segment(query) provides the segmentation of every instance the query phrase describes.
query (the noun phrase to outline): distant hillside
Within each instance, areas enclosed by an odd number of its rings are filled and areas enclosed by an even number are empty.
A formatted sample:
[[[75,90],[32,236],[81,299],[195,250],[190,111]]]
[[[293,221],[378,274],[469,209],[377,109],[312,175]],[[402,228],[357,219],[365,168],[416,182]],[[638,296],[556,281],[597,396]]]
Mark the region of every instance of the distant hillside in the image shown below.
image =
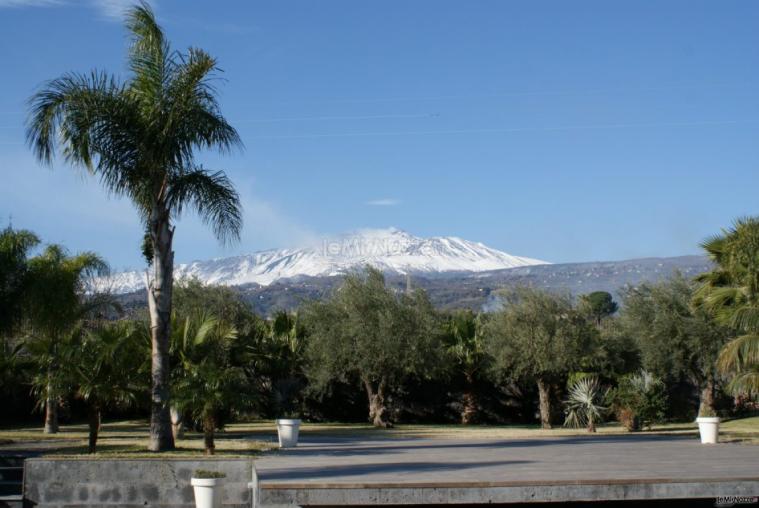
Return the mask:
[[[707,258],[700,256],[684,256],[668,258],[649,258],[620,261],[537,265],[489,271],[415,275],[410,276],[412,285],[426,290],[437,307],[446,309],[464,307],[468,308],[490,310],[498,305],[497,293],[499,289],[521,285],[558,290],[579,294],[600,290],[608,291],[616,295],[623,286],[657,281],[669,277],[677,270],[686,276],[691,277],[709,270],[711,265]],[[322,298],[341,282],[342,277],[332,276],[311,277],[301,276],[296,278],[279,280],[268,285],[250,284],[235,286],[256,311],[265,315],[279,309],[294,309],[306,300]],[[388,284],[401,290],[406,287],[406,277],[393,273],[387,273]],[[145,300],[143,291],[121,296],[124,301],[137,306],[142,306]]]

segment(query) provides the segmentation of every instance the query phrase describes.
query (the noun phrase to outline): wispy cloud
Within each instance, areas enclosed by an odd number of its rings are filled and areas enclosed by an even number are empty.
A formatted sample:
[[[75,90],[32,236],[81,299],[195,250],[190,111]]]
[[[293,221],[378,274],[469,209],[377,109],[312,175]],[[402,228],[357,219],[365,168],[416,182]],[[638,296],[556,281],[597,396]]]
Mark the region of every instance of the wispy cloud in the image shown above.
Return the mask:
[[[135,0],[87,0],[86,4],[98,10],[104,17],[114,20],[121,20],[127,9],[136,4]],[[75,2],[71,0],[0,0],[0,8],[7,7],[43,7],[66,6],[73,6],[82,5],[82,2]],[[151,5],[155,6],[156,1],[149,1]]]
[[[51,6],[60,5],[64,3],[62,0],[0,0],[0,7],[44,7]]]
[[[380,206],[389,207],[396,206],[400,204],[400,200],[393,198],[381,198],[383,199],[378,199],[367,201],[365,204],[369,206]]]

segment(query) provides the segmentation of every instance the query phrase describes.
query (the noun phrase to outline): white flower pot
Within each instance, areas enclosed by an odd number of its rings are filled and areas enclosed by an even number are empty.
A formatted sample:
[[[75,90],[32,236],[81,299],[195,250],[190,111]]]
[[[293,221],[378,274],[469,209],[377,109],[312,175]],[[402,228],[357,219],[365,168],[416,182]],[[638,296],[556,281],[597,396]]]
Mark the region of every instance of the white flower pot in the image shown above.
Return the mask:
[[[220,508],[222,504],[223,478],[191,478],[191,484],[194,489],[195,502],[196,508]]]
[[[297,446],[299,434],[299,428],[301,421],[298,419],[277,419],[276,422],[278,432],[279,444],[280,448],[289,448]]]
[[[696,420],[699,426],[699,430],[702,444],[714,444],[718,442],[718,435],[720,419],[719,417],[698,417]]]

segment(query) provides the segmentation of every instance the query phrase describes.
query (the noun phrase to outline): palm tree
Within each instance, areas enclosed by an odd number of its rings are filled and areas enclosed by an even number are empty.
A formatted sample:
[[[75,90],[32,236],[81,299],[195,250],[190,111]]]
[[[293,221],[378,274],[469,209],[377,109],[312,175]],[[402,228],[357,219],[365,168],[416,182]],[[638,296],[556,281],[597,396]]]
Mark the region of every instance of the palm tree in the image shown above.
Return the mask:
[[[8,335],[12,333],[21,320],[24,285],[27,281],[28,263],[29,252],[39,243],[39,238],[32,232],[25,230],[14,230],[9,226],[0,233],[0,337],[3,341],[3,346],[6,347],[5,340]]]
[[[233,364],[230,353],[237,337],[237,330],[213,317],[202,317],[194,324],[186,322],[188,333],[183,336],[182,350],[178,352],[180,362],[172,377],[173,402],[180,412],[188,411],[203,429],[205,453],[212,456],[215,449],[214,438],[215,430],[221,423],[219,417],[220,411],[238,409],[247,405],[250,400],[248,393],[247,378],[243,369]]]
[[[108,302],[101,298],[86,295],[87,284],[91,277],[107,273],[107,266],[104,260],[95,254],[88,252],[70,256],[62,246],[50,245],[39,255],[29,261],[28,281],[25,298],[25,310],[30,336],[25,345],[44,380],[39,378],[35,384],[40,406],[45,406],[45,433],[56,433],[58,429],[57,408],[63,387],[60,369],[62,361],[63,342],[69,340],[84,317],[93,310]]]
[[[607,408],[602,405],[607,393],[601,386],[597,377],[591,376],[579,379],[570,387],[568,397],[565,403],[566,416],[564,425],[577,428],[585,426],[587,431],[592,433],[596,432],[596,424],[600,421],[607,410]]]
[[[172,331],[170,343],[171,364],[178,366],[171,372],[171,385],[176,386],[188,374],[184,366],[196,361],[200,361],[203,354],[202,346],[209,341],[213,333],[218,332],[219,326],[219,320],[214,317],[200,315],[193,319],[189,317],[181,319],[175,313],[172,322]],[[175,440],[183,436],[184,430],[184,415],[176,401],[171,404],[170,411],[173,436]]]
[[[463,376],[465,385],[461,418],[461,424],[469,424],[473,422],[476,416],[477,408],[477,397],[475,391],[475,384],[477,376],[484,365],[486,357],[484,349],[479,318],[471,310],[465,310],[452,315],[447,324],[447,336],[449,340],[448,351],[455,361],[457,367]]]
[[[95,453],[101,420],[102,411],[111,407],[125,407],[133,403],[140,389],[139,374],[134,368],[135,357],[139,357],[141,346],[138,335],[130,322],[115,322],[79,335],[79,340],[71,341],[64,354],[67,366],[65,373],[68,383],[75,388],[75,394],[87,404],[89,429],[89,453]]]
[[[223,171],[211,172],[195,163],[194,154],[197,149],[218,149],[223,152],[242,145],[238,133],[221,115],[212,81],[218,69],[216,60],[200,49],[191,48],[184,54],[172,51],[149,6],[143,2],[130,10],[126,24],[132,41],[128,59],[131,75],[124,83],[104,72],[94,71],[89,74],[67,74],[49,82],[31,98],[26,140],[42,163],[52,163],[58,141],[65,160],[94,174],[109,193],[130,198],[137,209],[146,231],[144,252],[153,266],[147,289],[151,326],[152,360],[151,424],[149,449],[155,451],[171,449],[173,445],[169,414],[169,367],[168,356],[172,303],[174,222],[186,208],[194,209],[222,242],[238,238],[242,221],[239,197]]]
[[[305,358],[305,331],[296,314],[285,311],[278,311],[271,322],[270,345],[273,350],[271,356],[276,374],[273,384],[276,405],[279,417],[295,417],[298,405],[298,397],[305,384],[303,369]]]
[[[695,303],[713,313],[718,321],[737,332],[738,336],[725,344],[717,361],[717,366],[722,372],[734,375],[729,387],[735,393],[759,391],[759,218],[741,218],[729,229],[701,244],[715,265],[713,270],[697,278],[702,284],[695,297]]]

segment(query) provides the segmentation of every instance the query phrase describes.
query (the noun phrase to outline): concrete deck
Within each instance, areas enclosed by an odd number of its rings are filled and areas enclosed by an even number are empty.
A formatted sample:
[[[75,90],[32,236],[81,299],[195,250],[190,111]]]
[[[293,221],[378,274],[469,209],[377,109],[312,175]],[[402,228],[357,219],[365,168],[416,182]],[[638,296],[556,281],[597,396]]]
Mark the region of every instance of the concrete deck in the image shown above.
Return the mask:
[[[567,437],[507,440],[389,439],[368,440],[311,438],[305,434],[298,448],[266,455],[255,460],[254,506],[271,507],[278,506],[470,504],[496,504],[538,502],[645,500],[652,499],[702,499],[723,496],[759,496],[759,447],[739,444],[702,445],[693,437],[670,437],[651,435]]]

